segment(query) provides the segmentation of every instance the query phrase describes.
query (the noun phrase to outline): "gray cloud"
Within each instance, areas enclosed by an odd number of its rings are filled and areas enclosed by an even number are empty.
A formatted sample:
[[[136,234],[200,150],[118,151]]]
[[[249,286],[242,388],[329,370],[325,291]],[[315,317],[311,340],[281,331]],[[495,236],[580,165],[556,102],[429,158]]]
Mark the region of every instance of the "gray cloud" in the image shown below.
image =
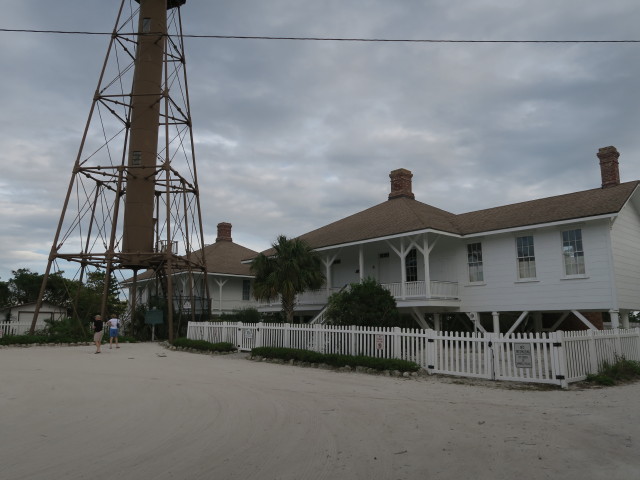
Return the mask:
[[[231,221],[235,241],[255,250],[266,249],[278,234],[297,235],[386,200],[389,187],[388,171],[402,167],[412,170],[416,199],[456,213],[595,187],[600,184],[596,153],[599,147],[615,144],[620,151],[622,181],[640,178],[639,98],[635,93],[640,67],[639,44],[428,44],[272,41],[186,38],[187,61],[206,242],[215,241],[217,222]],[[7,66],[0,80],[3,107],[0,111],[0,221],[0,278],[7,279],[11,270],[25,266],[43,272],[109,37],[0,33],[0,61]],[[390,1],[226,0],[203,2],[189,0],[183,9],[184,32],[196,34],[390,38],[586,40],[637,39],[638,3],[634,0],[612,0],[608,2],[491,0],[457,1]],[[15,28],[109,31],[113,28],[118,1],[68,0],[63,9],[55,2],[24,0],[4,9],[0,27]]]

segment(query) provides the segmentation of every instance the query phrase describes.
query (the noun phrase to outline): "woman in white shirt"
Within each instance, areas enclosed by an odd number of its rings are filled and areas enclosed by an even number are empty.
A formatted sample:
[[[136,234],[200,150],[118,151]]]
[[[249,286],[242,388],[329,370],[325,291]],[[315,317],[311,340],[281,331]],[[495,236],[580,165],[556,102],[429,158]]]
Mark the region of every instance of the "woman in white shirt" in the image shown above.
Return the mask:
[[[118,343],[118,333],[119,321],[116,315],[112,314],[111,318],[107,322],[109,329],[109,339],[110,349],[112,348],[112,344],[114,339],[115,339],[116,348],[119,348]]]

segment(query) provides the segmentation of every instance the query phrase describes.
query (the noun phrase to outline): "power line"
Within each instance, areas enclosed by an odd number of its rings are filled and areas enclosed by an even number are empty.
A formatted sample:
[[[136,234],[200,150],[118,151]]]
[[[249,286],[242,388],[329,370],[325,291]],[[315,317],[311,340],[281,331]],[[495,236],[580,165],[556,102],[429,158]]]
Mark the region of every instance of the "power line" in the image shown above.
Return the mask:
[[[186,38],[259,40],[316,41],[349,42],[377,42],[400,43],[442,43],[479,44],[534,44],[538,43],[559,44],[580,44],[589,43],[593,44],[604,43],[640,43],[640,40],[627,39],[625,40],[482,40],[460,39],[401,39],[379,38],[354,38],[332,37],[308,37],[262,36],[218,35],[192,34],[182,34]],[[32,33],[78,35],[87,35],[110,36],[114,34],[110,32],[66,31],[58,30],[11,29],[0,28],[0,32],[17,33]],[[130,35],[134,36],[138,33],[118,33],[118,35]]]

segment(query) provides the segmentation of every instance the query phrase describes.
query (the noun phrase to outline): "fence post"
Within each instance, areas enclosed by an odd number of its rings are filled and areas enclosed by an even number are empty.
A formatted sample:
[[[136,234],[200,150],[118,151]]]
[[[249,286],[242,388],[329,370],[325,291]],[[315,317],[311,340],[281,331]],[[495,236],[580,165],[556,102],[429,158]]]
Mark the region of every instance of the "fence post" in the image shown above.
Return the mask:
[[[402,357],[401,346],[401,331],[400,327],[394,327],[393,332],[393,358],[401,359]]]
[[[428,374],[432,374],[435,368],[436,358],[436,345],[435,341],[436,331],[430,329],[426,331],[426,339],[427,337],[426,346],[426,369]]]
[[[590,369],[589,373],[595,374],[598,372],[598,368],[599,364],[598,359],[597,352],[595,344],[594,331],[592,330],[587,330],[588,341],[589,357],[589,367]]]
[[[325,349],[323,332],[322,325],[317,323],[313,325],[314,331],[314,340],[316,344],[316,347],[318,352],[323,354],[325,353]]]
[[[487,366],[488,372],[491,380],[496,380],[495,370],[494,341],[496,334],[492,333],[485,333],[483,337],[485,346],[485,362]]]
[[[262,347],[263,345],[263,328],[264,324],[263,322],[259,322],[257,326],[256,332],[255,347]]]
[[[615,349],[616,351],[614,356],[616,361],[624,356],[622,349],[621,335],[619,327],[618,328],[614,329],[615,340],[614,338]]]
[[[561,388],[566,389],[568,388],[568,369],[566,355],[564,336],[562,331],[549,333],[549,337],[552,338],[553,354],[554,352],[553,359],[555,365],[556,375],[556,380],[559,380]]]
[[[236,345],[239,350],[242,346],[243,338],[243,333],[242,328],[244,323],[240,321],[236,323]]]
[[[287,323],[284,324],[283,333],[283,347],[285,348],[289,348],[290,346],[290,340],[291,324]]]

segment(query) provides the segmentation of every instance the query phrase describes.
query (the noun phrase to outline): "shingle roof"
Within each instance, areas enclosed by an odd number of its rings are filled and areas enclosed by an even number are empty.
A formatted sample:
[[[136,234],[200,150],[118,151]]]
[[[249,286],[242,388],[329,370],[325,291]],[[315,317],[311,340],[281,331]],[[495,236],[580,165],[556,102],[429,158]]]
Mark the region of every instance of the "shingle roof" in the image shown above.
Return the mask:
[[[615,213],[619,212],[638,186],[640,181],[634,181],[607,188],[600,188],[508,205],[456,215],[407,197],[395,198],[302,235],[298,238],[305,239],[313,249],[373,239],[393,235],[431,229],[463,236],[470,234],[590,217]],[[266,250],[265,254],[270,254],[271,250]]]
[[[243,259],[256,256],[259,253],[230,241],[217,241],[216,243],[209,245],[204,248],[205,254],[205,260],[207,267],[208,273],[235,275],[252,276],[249,265],[240,263]]]
[[[359,241],[430,228],[438,230],[457,232],[457,228],[455,224],[455,215],[437,208],[406,197],[399,197],[384,202],[380,204],[305,234],[298,237],[307,241],[312,248],[316,248]]]
[[[241,260],[254,257],[259,253],[257,252],[232,242],[223,240],[204,247],[206,265],[208,274],[252,276],[249,264],[241,264]],[[138,280],[145,280],[154,277],[155,273],[151,270],[147,270],[137,276]],[[122,283],[131,282],[133,278],[129,278]],[[199,249],[195,254],[200,252]]]
[[[463,234],[470,234],[554,222],[605,215],[619,212],[640,183],[640,181],[631,181],[612,187],[594,189],[551,197],[498,207],[457,215],[457,222]]]

